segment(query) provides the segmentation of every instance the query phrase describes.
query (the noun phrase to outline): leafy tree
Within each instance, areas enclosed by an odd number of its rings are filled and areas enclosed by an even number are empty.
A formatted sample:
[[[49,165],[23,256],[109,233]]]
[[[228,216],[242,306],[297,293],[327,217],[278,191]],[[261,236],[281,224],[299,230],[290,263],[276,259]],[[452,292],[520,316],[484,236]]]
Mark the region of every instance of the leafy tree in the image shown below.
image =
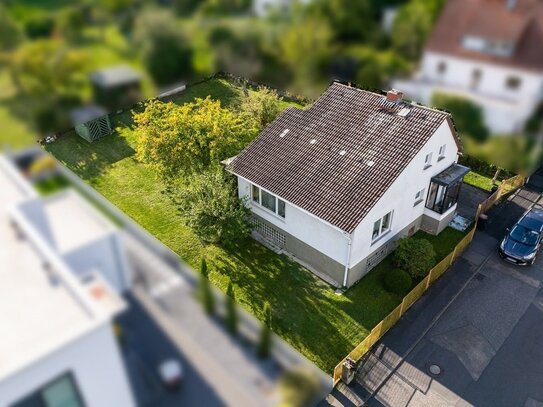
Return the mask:
[[[260,336],[257,348],[257,356],[261,358],[267,358],[271,351],[271,338],[271,318],[272,318],[270,305],[267,301],[264,306],[264,322],[262,325]]]
[[[200,270],[200,282],[199,286],[200,292],[200,298],[202,302],[205,312],[209,315],[213,314],[215,307],[215,303],[211,285],[210,285],[208,272],[207,265],[205,258],[202,258]]]
[[[412,278],[417,279],[424,277],[428,272],[436,263],[435,259],[436,255],[433,246],[427,239],[409,237],[400,239],[398,246],[394,253],[394,262],[397,267],[410,274]]]
[[[403,55],[412,60],[416,60],[420,55],[425,42],[432,28],[434,20],[431,11],[427,5],[425,0],[414,0],[407,3],[399,9],[394,21],[391,34],[391,37],[394,48]]]
[[[375,89],[381,89],[385,83],[395,76],[409,71],[410,64],[394,51],[390,50],[381,51],[371,47],[363,46],[354,46],[348,48],[345,54],[346,57],[351,59],[356,63],[357,67],[356,80],[357,84],[366,88]]]
[[[202,8],[205,13],[212,14],[218,14],[216,15],[235,13],[241,13],[249,11],[252,4],[252,0],[204,0],[203,3]]]
[[[342,42],[346,42],[362,40],[367,38],[368,34],[376,30],[375,13],[370,0],[313,0],[309,7],[310,11],[318,17],[328,21],[336,39]]]
[[[201,0],[172,0],[172,4],[174,9],[177,14],[181,16],[185,16],[191,14],[196,11],[201,4]]]
[[[226,301],[225,305],[226,309],[226,318],[225,322],[228,330],[232,335],[236,335],[238,328],[238,316],[236,306],[235,298],[235,294],[233,289],[233,285],[230,280],[227,287],[226,296]]]
[[[444,109],[450,112],[454,121],[456,127],[459,133],[467,136],[479,142],[485,141],[489,137],[489,132],[484,123],[484,118],[482,109],[477,105],[469,100],[461,97],[442,93],[435,93],[432,98],[432,104],[437,107]]]
[[[281,111],[281,99],[275,90],[264,87],[260,87],[257,91],[248,93],[242,100],[240,108],[241,112],[249,118],[256,121],[256,126],[261,130],[275,119]]]
[[[305,18],[300,21],[295,21],[287,27],[285,29],[280,36],[278,42],[278,48],[279,54],[283,61],[290,69],[294,75],[294,90],[301,93],[307,94],[309,90],[314,89],[316,84],[322,79],[324,69],[329,62],[331,53],[332,43],[332,32],[327,22],[323,19],[311,18]]]
[[[187,45],[187,41],[182,34],[173,15],[165,10],[153,10],[142,13],[137,19],[134,24],[134,43],[139,49],[144,64],[155,82],[160,85],[164,85],[185,79],[193,74],[192,63],[192,49]]]
[[[22,42],[23,38],[23,33],[21,28],[8,12],[5,7],[0,4],[0,51],[10,51],[16,49],[18,45]]]
[[[55,20],[50,16],[46,15],[44,16],[40,16],[34,17],[28,20],[25,24],[25,31],[28,37],[32,39],[47,38],[51,36],[55,28]]]
[[[221,107],[220,102],[209,98],[203,99],[197,98],[194,102],[178,106],[172,103],[164,103],[157,100],[153,100],[148,102],[144,111],[134,115],[137,157],[164,178],[172,179],[182,174],[202,171],[219,162],[238,153],[246,144],[254,138],[256,130],[241,117],[227,109]]]
[[[57,24],[58,26],[58,30],[63,37],[70,41],[76,41],[80,39],[82,35],[82,31],[85,26],[86,22],[83,14],[81,9],[74,7],[70,7],[60,13]]]
[[[242,201],[236,195],[234,180],[224,173],[223,168],[217,167],[194,176],[188,185],[177,190],[173,198],[185,222],[198,236],[203,242],[230,242],[244,238],[251,232],[247,222],[248,210]]]
[[[26,43],[17,50],[13,57],[10,67],[12,76],[19,89],[32,95],[49,97],[56,94],[79,93],[85,81],[86,55],[80,51],[68,49],[62,42],[51,40],[39,40],[32,42]]]

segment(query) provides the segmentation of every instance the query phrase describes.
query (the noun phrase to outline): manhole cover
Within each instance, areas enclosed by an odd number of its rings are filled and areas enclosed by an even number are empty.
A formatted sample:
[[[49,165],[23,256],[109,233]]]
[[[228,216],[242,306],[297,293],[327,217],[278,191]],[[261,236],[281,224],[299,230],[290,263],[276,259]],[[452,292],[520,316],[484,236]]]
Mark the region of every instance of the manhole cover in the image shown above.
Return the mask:
[[[432,365],[428,366],[428,371],[435,376],[439,376],[441,373],[441,367],[435,364],[430,364]]]

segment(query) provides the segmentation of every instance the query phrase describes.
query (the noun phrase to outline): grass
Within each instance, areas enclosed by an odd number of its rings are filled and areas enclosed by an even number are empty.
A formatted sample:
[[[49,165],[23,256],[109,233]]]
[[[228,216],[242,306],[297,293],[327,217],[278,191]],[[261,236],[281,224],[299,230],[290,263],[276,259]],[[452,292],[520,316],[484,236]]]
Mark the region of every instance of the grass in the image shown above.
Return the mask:
[[[426,233],[422,231],[418,231],[414,236],[416,238],[423,238],[427,240],[431,243],[434,248],[436,255],[436,264],[447,256],[462,239],[470,230],[462,232],[454,229],[450,227],[446,227],[439,235],[433,235]]]
[[[490,192],[493,186],[492,178],[472,171],[465,175],[464,179],[464,183],[471,185],[486,191]],[[501,181],[496,181],[498,185]]]
[[[149,169],[136,161],[134,155],[132,131],[126,130],[90,144],[72,134],[45,148],[123,211],[183,258],[188,263],[197,269],[203,256],[208,260],[211,281],[225,292],[229,281],[233,281],[236,298],[239,304],[262,320],[264,303],[269,301],[273,315],[273,330],[325,371],[331,372],[334,366],[360,342],[378,322],[398,305],[402,297],[386,292],[382,286],[382,277],[390,267],[391,257],[386,259],[356,285],[341,296],[336,295],[333,289],[284,255],[278,255],[250,238],[231,246],[204,245],[184,223],[175,207],[164,192],[164,186]],[[212,80],[188,89],[175,103],[183,103],[198,97],[212,96],[221,100],[224,106],[231,107],[237,103],[242,91],[221,80]],[[452,244],[455,235],[448,231],[442,241]],[[115,122],[119,125],[127,124],[128,118],[125,114]],[[435,244],[442,244],[441,240],[434,239]]]

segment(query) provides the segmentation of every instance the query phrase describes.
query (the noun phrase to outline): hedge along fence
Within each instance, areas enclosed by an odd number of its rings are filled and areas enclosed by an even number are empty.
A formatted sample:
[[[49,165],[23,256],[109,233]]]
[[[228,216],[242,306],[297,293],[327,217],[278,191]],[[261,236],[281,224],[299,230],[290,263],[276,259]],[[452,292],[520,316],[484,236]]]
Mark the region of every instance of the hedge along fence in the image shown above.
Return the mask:
[[[475,223],[472,229],[455,247],[453,251],[431,269],[425,278],[420,282],[403,298],[402,302],[379,323],[373,328],[365,339],[355,348],[334,368],[333,377],[334,386],[340,381],[344,362],[348,359],[358,362],[378,341],[390,328],[392,328],[411,306],[425,293],[429,286],[441,276],[463,252],[472,240],[475,234],[479,215],[487,211],[493,205],[504,195],[518,188],[524,184],[525,178],[519,175],[517,175],[502,182],[502,183],[495,193],[490,196],[478,206],[477,214]]]

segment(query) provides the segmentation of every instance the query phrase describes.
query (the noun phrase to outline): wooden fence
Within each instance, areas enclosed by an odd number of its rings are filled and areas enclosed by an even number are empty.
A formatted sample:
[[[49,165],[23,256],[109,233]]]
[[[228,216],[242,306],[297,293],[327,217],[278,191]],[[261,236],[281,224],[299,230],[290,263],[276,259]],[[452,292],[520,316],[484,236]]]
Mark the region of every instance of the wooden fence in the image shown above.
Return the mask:
[[[513,177],[503,181],[496,191],[484,201],[479,206],[476,214],[475,223],[472,230],[455,246],[454,250],[430,270],[427,276],[420,282],[403,298],[402,302],[379,323],[375,326],[364,340],[357,346],[334,368],[333,377],[334,386],[340,381],[344,362],[348,358],[358,362],[389,329],[394,326],[397,322],[405,313],[425,292],[432,283],[439,278],[462,253],[472,240],[475,234],[478,219],[480,214],[484,213],[504,195],[518,188],[524,184],[525,178],[519,175]]]

